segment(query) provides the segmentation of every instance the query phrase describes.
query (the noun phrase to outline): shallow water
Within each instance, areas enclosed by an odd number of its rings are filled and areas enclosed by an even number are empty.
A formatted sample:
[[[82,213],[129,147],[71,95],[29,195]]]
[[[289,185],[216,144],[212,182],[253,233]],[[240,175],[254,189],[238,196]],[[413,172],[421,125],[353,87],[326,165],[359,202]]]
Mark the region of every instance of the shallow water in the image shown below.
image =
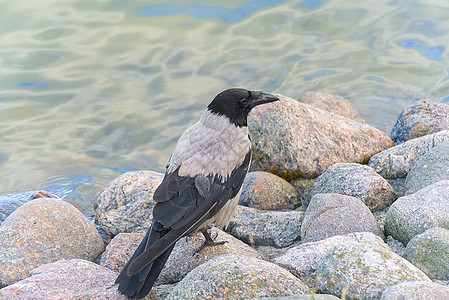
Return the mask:
[[[109,181],[125,171],[143,169],[162,171],[177,139],[184,129],[196,121],[209,101],[221,90],[235,86],[280,93],[296,98],[306,91],[321,91],[342,95],[354,104],[369,124],[389,133],[400,111],[408,104],[420,99],[429,98],[437,102],[449,102],[448,68],[449,26],[449,2],[433,0],[367,0],[363,1],[325,0],[283,1],[279,0],[221,1],[88,1],[48,0],[34,1],[0,1],[0,194],[42,189],[65,195],[88,215],[92,213],[94,199]]]

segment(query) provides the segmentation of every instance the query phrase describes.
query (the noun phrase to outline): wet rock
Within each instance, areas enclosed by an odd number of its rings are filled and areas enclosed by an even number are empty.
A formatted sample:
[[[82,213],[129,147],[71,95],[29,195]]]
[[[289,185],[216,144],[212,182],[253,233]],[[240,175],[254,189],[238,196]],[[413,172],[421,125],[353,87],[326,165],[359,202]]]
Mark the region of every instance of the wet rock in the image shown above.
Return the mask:
[[[426,281],[406,281],[390,287],[383,291],[380,300],[422,300],[426,299],[439,300],[445,300],[449,299],[449,288],[440,284],[432,282]]]
[[[376,247],[363,243],[355,243],[352,242],[333,246],[326,254],[321,261],[316,272],[319,289],[324,292],[339,296],[345,291],[348,299],[376,299],[380,298],[382,291],[389,287],[405,281],[421,280],[430,282],[430,279],[421,271],[406,260],[393,252],[382,247]]]
[[[446,180],[435,183],[410,195],[398,198],[390,207],[387,213],[385,224],[385,232],[400,241],[405,245],[415,236],[433,227],[441,227],[449,230],[449,202],[446,200],[449,199],[449,181]]]
[[[261,171],[254,172],[250,172],[246,177],[242,187],[242,194],[238,203],[241,205],[264,210],[293,209],[301,205],[300,201],[298,199],[299,195],[293,186],[283,179],[273,174]]]
[[[286,247],[292,244],[296,241],[300,239],[300,231],[301,223],[304,217],[304,212],[300,211],[264,211],[242,206],[239,205],[229,223],[227,229],[232,235],[252,246],[265,245],[279,247]]]
[[[249,129],[252,140],[253,157],[252,170],[260,170],[270,172],[288,180],[300,178],[314,178],[322,174],[328,167],[337,162],[348,162],[367,163],[371,156],[393,146],[392,140],[380,131],[368,125],[357,122],[335,114],[327,112],[278,94],[282,101],[276,102],[257,107],[253,111],[249,118]]]
[[[383,238],[383,233],[381,232],[373,215],[366,205],[360,200],[354,197],[337,194],[316,194],[312,199],[305,213],[304,219],[301,228],[301,241],[304,243],[318,241],[332,236],[348,234],[354,232],[371,232]]]
[[[449,180],[449,141],[444,141],[431,149],[417,161],[407,176],[404,189],[406,194],[411,194],[433,183],[443,180]]]
[[[0,298],[3,299],[99,299],[128,299],[120,294],[114,282],[117,275],[116,273],[104,267],[98,265],[92,262],[80,259],[73,259],[71,260],[61,260],[56,262],[43,265],[35,269],[30,273],[30,277],[0,290]],[[150,297],[144,299],[155,299]]]
[[[27,202],[28,202],[33,199],[34,199],[33,195],[37,192],[35,191],[29,191],[21,193],[15,194],[1,195],[0,198],[0,224],[14,211],[19,207]]]
[[[290,183],[299,193],[299,203],[306,207],[308,204],[310,200],[310,194],[316,179],[297,178],[299,179],[292,180]]]
[[[369,166],[375,169],[375,171],[385,178],[394,178],[405,177],[419,159],[431,149],[441,143],[449,140],[449,129],[432,134],[410,140],[381,152],[372,157],[369,162]]]
[[[106,248],[102,255],[101,254],[100,265],[101,265],[110,269],[115,272],[120,272],[131,257],[134,252],[144,237],[146,232],[140,232],[138,233],[120,233],[113,238]]]
[[[121,232],[134,232],[143,230],[151,226],[152,218],[152,210],[155,203],[152,197],[154,192],[162,181],[164,174],[150,171],[136,171],[122,174],[111,182],[95,201],[95,219],[98,224],[110,234],[114,236]]]
[[[300,102],[304,103],[309,104],[322,110],[334,113],[359,122],[363,123],[365,122],[360,116],[357,110],[350,101],[340,96],[336,95],[318,92],[309,91],[301,95]]]
[[[17,209],[4,221],[0,227],[0,265],[9,267],[0,269],[0,284],[7,285],[18,281],[28,276],[29,271],[40,265],[63,259],[79,258],[93,260],[103,252],[104,246],[101,236],[89,220],[77,209],[70,204],[58,199],[43,198],[30,201]]]
[[[429,229],[423,233],[413,237],[407,245],[405,253],[405,258],[411,262],[421,270],[429,277],[433,279],[449,280],[449,230],[437,227]]]
[[[371,211],[379,210],[389,205],[395,200],[396,196],[390,184],[370,167],[363,165],[352,163],[337,163],[328,168],[324,174],[317,179],[311,192],[312,197],[317,194],[334,193],[356,197],[363,201],[367,205]]]
[[[263,258],[257,251],[241,241],[230,235],[214,227],[211,231],[212,238],[216,235],[215,241],[228,241],[224,244],[210,247],[206,247],[197,253],[195,253],[201,246],[204,241],[204,237],[201,233],[197,233],[191,236],[178,241],[169,258],[159,279],[162,282],[166,282],[170,283],[177,282],[183,279],[190,271],[209,260],[215,257],[226,254],[241,255],[261,259]]]
[[[289,249],[282,255],[274,259],[273,262],[289,270],[299,278],[309,276],[315,272],[320,262],[330,248],[336,245],[353,242],[366,243],[374,247],[382,247],[389,251],[388,247],[381,238],[369,232],[357,232],[345,235],[335,236],[315,242],[305,243],[295,246]]]
[[[406,107],[400,114],[396,123],[391,132],[391,137],[395,144],[399,144],[409,140],[444,130],[449,130],[449,105],[442,103],[436,103],[423,100],[424,101],[419,101]]]
[[[210,260],[191,271],[187,275],[171,292],[167,300],[180,299],[211,299],[215,298],[228,299],[241,299],[278,296],[285,296],[300,293],[309,293],[309,288],[297,278],[286,270],[274,264],[251,257],[231,255],[221,255]]]

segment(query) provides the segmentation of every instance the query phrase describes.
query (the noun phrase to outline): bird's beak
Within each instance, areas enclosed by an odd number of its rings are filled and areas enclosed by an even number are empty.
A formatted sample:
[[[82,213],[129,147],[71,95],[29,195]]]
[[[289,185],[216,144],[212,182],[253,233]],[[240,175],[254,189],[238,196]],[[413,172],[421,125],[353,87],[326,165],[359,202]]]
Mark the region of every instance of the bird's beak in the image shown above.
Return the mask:
[[[268,93],[261,93],[258,97],[253,100],[250,105],[251,107],[252,108],[259,105],[276,101],[277,101],[281,100],[276,96]]]

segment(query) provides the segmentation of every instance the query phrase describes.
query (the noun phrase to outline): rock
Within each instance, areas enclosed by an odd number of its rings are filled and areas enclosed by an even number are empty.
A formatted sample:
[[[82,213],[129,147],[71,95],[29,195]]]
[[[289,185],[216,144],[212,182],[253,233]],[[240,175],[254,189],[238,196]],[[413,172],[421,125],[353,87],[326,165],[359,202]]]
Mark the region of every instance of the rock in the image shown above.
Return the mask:
[[[43,198],[30,201],[15,210],[0,226],[0,265],[9,267],[0,269],[0,285],[8,285],[27,277],[30,271],[40,265],[63,259],[79,258],[93,260],[103,252],[104,246],[101,236],[89,220],[77,209],[70,204],[58,199]]]
[[[246,177],[242,187],[242,193],[239,202],[240,205],[246,206],[258,209],[267,210],[293,209],[301,205],[300,201],[298,199],[299,195],[293,186],[283,179],[273,174],[260,171],[250,172]]]
[[[418,160],[431,149],[437,145],[445,141],[449,141],[449,129],[432,134],[413,139],[383,151],[370,158],[369,166],[375,169],[375,171],[383,177],[388,179],[393,178],[405,177]]]
[[[231,255],[221,255],[210,260],[191,271],[187,275],[172,291],[166,300],[183,299],[240,299],[291,295],[295,293],[309,293],[309,288],[297,278],[287,271],[276,265],[265,261],[250,257]]]
[[[319,290],[338,296],[340,296],[344,291],[349,299],[376,299],[380,298],[382,291],[389,287],[405,281],[421,280],[430,282],[430,279],[421,271],[406,260],[393,252],[382,247],[374,247],[364,243],[360,243],[348,242],[350,243],[341,244],[334,246],[328,251],[321,261],[316,272]]]
[[[312,199],[305,213],[304,219],[301,228],[301,241],[304,243],[318,241],[332,236],[348,234],[354,232],[371,232],[383,238],[383,233],[381,232],[373,215],[366,205],[360,200],[354,197],[337,194],[316,194]]]
[[[309,276],[315,272],[321,260],[329,249],[336,245],[352,242],[366,243],[375,247],[384,247],[387,251],[390,248],[383,242],[381,238],[370,232],[357,232],[345,235],[335,236],[315,242],[305,243],[295,246],[289,249],[282,255],[274,259],[273,262],[289,270],[296,276],[300,278]]]
[[[181,280],[193,269],[214,257],[225,254],[245,255],[257,258],[263,258],[258,252],[241,241],[226,233],[214,227],[211,232],[212,237],[217,235],[215,241],[228,241],[225,244],[212,247],[206,247],[199,252],[194,254],[194,252],[200,248],[204,241],[204,236],[198,232],[189,237],[180,239],[176,244],[165,265],[157,281],[157,284],[175,283]],[[145,234],[143,233],[119,233],[111,242],[107,247],[100,260],[101,265],[107,267],[116,272],[120,272],[139,245]]]
[[[15,194],[1,195],[0,198],[0,224],[14,211],[19,207],[27,202],[28,202],[33,199],[35,199],[33,197],[36,192],[37,191],[29,191],[21,193]]]
[[[405,252],[405,258],[407,259],[425,273],[428,277],[432,279],[449,280],[449,230],[437,227],[433,227],[423,233],[413,237],[407,245]]]
[[[121,295],[114,284],[117,274],[109,269],[98,265],[92,262],[80,259],[73,259],[69,260],[61,260],[56,262],[43,265],[33,270],[28,278],[4,288],[0,290],[0,298],[3,299],[100,299],[127,299],[125,296]],[[145,299],[155,299],[147,296]]]
[[[342,299],[332,295],[324,294],[295,294],[295,295],[280,297],[270,297],[258,298],[254,298],[252,299],[265,300],[337,300]]]
[[[101,256],[100,265],[108,268],[115,272],[120,272],[131,257],[134,252],[144,237],[146,232],[140,232],[138,233],[120,233],[114,237],[111,241],[107,246],[106,249]]]
[[[299,193],[299,200],[298,202],[302,204],[302,206],[308,207],[307,206],[311,197],[310,198],[310,193],[316,180],[316,179],[297,178],[299,179],[292,180],[290,183]]]
[[[446,200],[449,199],[449,181],[446,180],[435,183],[410,195],[398,198],[390,207],[387,213],[385,224],[385,229],[386,233],[392,236],[396,239],[400,241],[405,245],[415,236],[433,227],[441,227],[449,230],[449,202]]]
[[[370,167],[363,165],[352,163],[337,163],[328,168],[324,174],[317,179],[311,192],[312,197],[317,194],[334,193],[356,197],[363,201],[367,205],[371,211],[379,210],[389,205],[395,200],[396,196],[390,184]]]
[[[418,160],[408,174],[405,183],[405,194],[411,194],[433,183],[443,180],[449,180],[449,141],[446,141],[439,144],[430,150]]]
[[[152,210],[155,203],[152,197],[155,190],[162,181],[164,174],[150,171],[135,171],[125,173],[114,179],[95,201],[95,219],[98,224],[110,234],[114,236],[121,232],[134,232],[146,229],[151,226],[152,218]]]
[[[322,174],[328,167],[337,162],[348,162],[367,163],[371,156],[393,146],[392,140],[380,131],[368,125],[360,123],[332,113],[327,112],[278,94],[280,101],[256,107],[249,117],[249,130],[252,141],[253,159],[251,167],[253,171],[260,170],[276,174],[288,181],[299,178],[314,178]]]
[[[279,247],[286,247],[292,244],[296,241],[300,239],[300,231],[301,223],[304,217],[304,212],[300,211],[263,211],[239,205],[229,223],[227,229],[232,235],[252,246],[265,245]]]
[[[300,102],[304,103],[309,104],[322,110],[334,113],[359,122],[363,123],[365,122],[360,116],[357,110],[350,101],[340,96],[336,95],[318,92],[309,91],[301,95]]]
[[[215,241],[228,241],[225,244],[211,247],[206,247],[198,253],[194,254],[201,246],[205,240],[203,235],[199,232],[187,238],[184,238],[178,241],[169,258],[159,279],[162,282],[174,283],[181,280],[192,270],[209,260],[215,257],[226,254],[242,255],[254,258],[262,259],[262,257],[257,251],[241,241],[230,235],[214,227],[211,231],[211,235],[213,238],[217,234]]]
[[[383,291],[380,300],[422,300],[426,299],[439,300],[445,300],[449,299],[449,288],[445,286],[433,282],[425,281],[406,281],[390,287]]]
[[[391,137],[395,144],[399,144],[412,139],[438,132],[444,130],[449,130],[449,105],[442,103],[435,103],[422,100],[424,101],[419,101],[406,107],[400,114],[397,121],[392,130]]]

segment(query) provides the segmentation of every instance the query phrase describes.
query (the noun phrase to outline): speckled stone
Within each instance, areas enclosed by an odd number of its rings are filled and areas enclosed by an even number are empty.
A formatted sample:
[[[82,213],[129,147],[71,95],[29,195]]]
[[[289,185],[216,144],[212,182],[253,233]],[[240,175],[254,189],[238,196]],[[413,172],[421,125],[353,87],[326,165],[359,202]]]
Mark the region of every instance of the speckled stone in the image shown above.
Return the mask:
[[[425,273],[432,279],[449,280],[449,230],[438,227],[433,227],[422,233],[412,238],[407,245],[405,252],[405,258],[411,262]]]
[[[41,198],[26,203],[13,212],[0,226],[0,285],[8,285],[27,277],[31,270],[41,265],[63,259],[79,258],[93,260],[104,251],[104,243],[99,233],[89,220],[77,209],[67,202],[53,198]]]
[[[382,291],[389,287],[405,281],[411,281],[418,280],[430,282],[430,279],[421,271],[406,260],[393,252],[382,247],[376,247],[363,243],[355,243],[351,242],[334,246],[330,248],[319,264],[316,274],[318,283],[318,288],[324,292],[339,296],[345,291],[348,299],[376,299],[380,298]]]
[[[316,194],[312,199],[305,213],[304,219],[301,228],[301,241],[304,243],[318,241],[332,236],[348,234],[354,232],[371,232],[383,238],[384,237],[373,215],[366,205],[360,200],[354,197],[338,194]]]
[[[210,260],[191,271],[172,291],[166,300],[183,299],[240,299],[279,296],[285,296],[300,293],[310,293],[309,288],[301,281],[286,270],[274,264],[254,258],[245,256],[227,255],[221,255]]]
[[[399,144],[409,140],[444,130],[449,130],[449,105],[442,103],[436,103],[423,100],[424,101],[419,101],[408,106],[401,112],[396,123],[393,128],[391,133],[391,137],[395,144]]]
[[[385,221],[385,229],[386,233],[392,236],[396,239],[400,241],[405,245],[415,236],[433,227],[441,227],[449,230],[449,202],[446,200],[449,199],[449,181],[445,180],[433,184],[410,195],[398,198],[390,207],[387,213]]]
[[[404,190],[406,194],[410,194],[441,180],[449,180],[449,141],[444,141],[431,149],[417,161],[413,167],[409,172],[406,178]]]
[[[302,95],[299,101],[303,103],[309,104],[320,109],[337,114],[356,121],[363,123],[365,122],[360,116],[357,110],[350,101],[340,96],[321,92],[308,91]]]
[[[321,260],[329,249],[336,245],[352,242],[366,243],[375,247],[382,247],[389,251],[389,247],[385,244],[381,238],[370,232],[357,232],[344,235],[335,236],[315,242],[312,242],[300,244],[289,249],[284,254],[272,260],[277,264],[287,269],[300,278],[312,275],[316,270]]]
[[[370,159],[369,164],[373,169],[383,177],[389,179],[394,178],[405,177],[418,160],[431,149],[442,142],[449,141],[449,130],[443,131],[410,140],[381,152],[375,155]]]
[[[261,171],[257,171],[248,173],[242,187],[242,193],[239,202],[240,205],[246,206],[258,209],[267,210],[293,209],[301,205],[299,198],[298,200],[299,195],[293,186],[283,179],[273,174]]]
[[[152,210],[155,204],[152,198],[154,192],[162,181],[164,174],[151,171],[135,171],[125,173],[114,179],[95,201],[94,206],[96,223],[109,234],[114,236],[121,232],[133,232],[145,230],[151,226],[152,218]]]
[[[92,262],[80,259],[73,259],[71,260],[61,260],[57,262],[43,265],[31,271],[30,277],[2,289],[0,289],[0,299],[69,299],[73,300],[90,299],[115,299],[126,300],[126,297],[120,294],[114,282],[117,275],[116,273],[104,267],[98,265]],[[144,299],[155,299],[152,293]]]
[[[234,236],[252,246],[272,246],[280,248],[289,246],[300,239],[300,233],[301,223],[304,217],[304,211],[264,211],[238,205],[234,214],[230,221],[226,230]]]
[[[288,181],[299,178],[314,178],[322,174],[328,167],[337,162],[348,162],[367,163],[371,156],[394,145],[391,139],[380,131],[372,127],[314,107],[278,94],[281,100],[254,108],[248,118],[249,132],[252,140],[253,158],[251,169],[265,171],[278,175]]]
[[[441,300],[445,300],[449,299],[449,288],[443,285],[437,283],[426,281],[406,281],[390,287],[383,291],[380,300]]]
[[[369,166],[352,163],[337,163],[328,168],[324,174],[317,179],[311,192],[312,197],[317,194],[334,193],[356,197],[363,201],[367,205],[372,212],[383,208],[389,205],[396,199],[396,195],[393,189],[387,181],[378,174]]]

